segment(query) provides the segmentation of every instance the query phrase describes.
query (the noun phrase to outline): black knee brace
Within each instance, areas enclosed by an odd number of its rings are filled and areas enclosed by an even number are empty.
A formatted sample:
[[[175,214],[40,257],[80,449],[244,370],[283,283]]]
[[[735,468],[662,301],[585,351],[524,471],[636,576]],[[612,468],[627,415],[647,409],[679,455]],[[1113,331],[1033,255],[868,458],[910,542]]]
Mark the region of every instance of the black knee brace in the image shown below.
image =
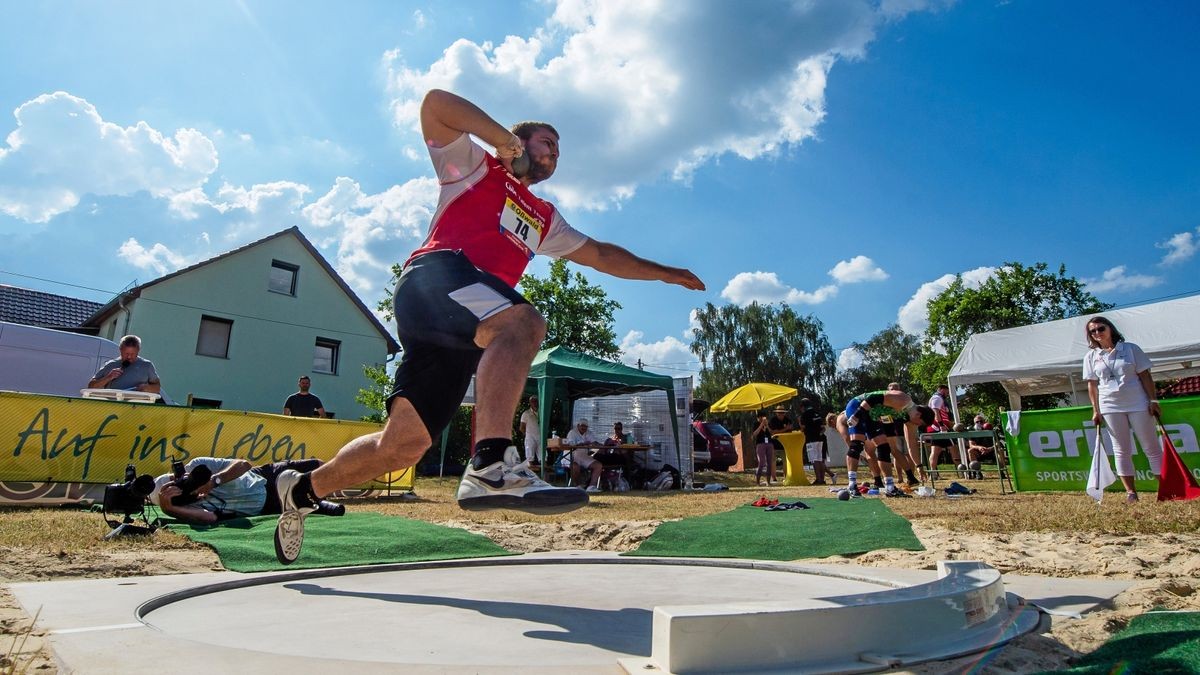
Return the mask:
[[[886,443],[876,444],[876,448],[875,452],[877,461],[884,463],[891,463],[891,451],[890,444]]]
[[[865,448],[865,443],[860,440],[852,440],[849,444],[849,449],[846,456],[856,459],[860,457]]]

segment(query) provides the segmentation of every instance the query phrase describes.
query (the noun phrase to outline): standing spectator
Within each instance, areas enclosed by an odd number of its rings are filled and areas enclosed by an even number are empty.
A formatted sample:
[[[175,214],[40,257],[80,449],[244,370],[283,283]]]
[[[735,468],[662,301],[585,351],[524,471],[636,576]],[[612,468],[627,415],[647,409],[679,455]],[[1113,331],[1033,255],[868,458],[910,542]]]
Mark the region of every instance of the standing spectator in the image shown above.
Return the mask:
[[[1151,363],[1141,348],[1127,341],[1111,322],[1103,316],[1095,316],[1086,323],[1085,334],[1090,349],[1083,360],[1083,379],[1088,382],[1088,390],[1093,410],[1092,422],[1098,427],[1108,426],[1112,442],[1117,474],[1126,490],[1128,503],[1137,502],[1132,456],[1135,450],[1133,442],[1134,434],[1145,453],[1155,479],[1161,479],[1162,449],[1157,438],[1155,420],[1161,414],[1154,383],[1150,375]]]
[[[764,412],[759,412],[758,417],[758,424],[751,434],[754,442],[757,462],[755,473],[756,484],[761,486],[764,473],[768,476],[768,485],[772,484],[774,477],[774,448],[771,441],[771,434],[769,426],[769,416]],[[771,469],[768,471],[768,464]]]
[[[523,435],[526,462],[531,465],[541,465],[541,448],[542,442],[539,421],[539,398],[535,395],[528,398],[529,408],[522,413],[519,422],[519,432]]]
[[[936,392],[929,398],[928,407],[934,411],[934,421],[932,429],[927,429],[930,433],[955,431],[953,418],[948,400],[950,394],[948,385],[938,385]],[[934,444],[935,448],[932,459],[936,459],[940,455],[941,449],[952,448],[951,453],[954,459],[956,467],[960,474],[967,469],[961,458],[961,449],[958,443],[951,441],[941,441]],[[936,470],[936,463],[931,462],[930,470]],[[919,456],[916,462],[919,466]]]
[[[800,421],[802,430],[805,435],[805,451],[807,459],[814,469],[815,485],[825,485],[827,451],[824,432],[825,428],[825,418],[815,408],[809,399],[803,397],[800,401]]]
[[[953,420],[948,402],[948,397],[950,394],[948,385],[943,384],[938,386],[937,390],[930,398],[928,402],[928,407],[934,411],[935,416],[934,423],[945,431],[951,431],[954,425]]]
[[[320,399],[315,395],[310,393],[311,382],[309,376],[301,376],[298,381],[299,391],[291,395],[286,399],[283,410],[283,414],[289,416],[326,418],[326,412]]]
[[[572,479],[576,485],[580,484],[582,471],[590,471],[590,478],[586,491],[591,493],[600,491],[599,484],[603,468],[603,464],[591,456],[591,451],[599,444],[596,438],[589,430],[589,422],[585,419],[579,419],[575,427],[568,434],[566,440],[566,446],[573,448],[569,456]]]
[[[125,335],[119,342],[120,358],[107,361],[96,373],[88,384],[88,388],[101,388],[161,393],[160,379],[152,362],[140,357],[141,339],[135,335]]]

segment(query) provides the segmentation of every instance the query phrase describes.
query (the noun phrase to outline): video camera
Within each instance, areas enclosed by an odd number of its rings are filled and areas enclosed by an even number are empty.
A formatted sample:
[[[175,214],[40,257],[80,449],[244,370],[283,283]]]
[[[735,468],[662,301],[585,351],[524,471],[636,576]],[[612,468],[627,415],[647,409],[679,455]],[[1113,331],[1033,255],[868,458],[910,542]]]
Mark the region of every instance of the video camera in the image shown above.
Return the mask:
[[[128,464],[125,470],[124,482],[111,484],[105,487],[102,505],[102,516],[113,529],[103,538],[107,540],[118,536],[143,535],[152,533],[156,529],[148,524],[144,527],[133,525],[135,515],[139,515],[145,521],[145,505],[148,497],[155,487],[155,479],[148,474],[138,475],[134,464]],[[107,517],[111,514],[123,514],[123,520],[118,522]]]
[[[106,486],[103,498],[103,508],[106,513],[122,513],[127,517],[143,512],[146,499],[154,489],[155,483],[154,478],[148,474],[137,475],[135,465],[129,464],[125,470],[125,481],[121,483],[116,483]]]
[[[198,501],[199,497],[193,493],[209,482],[212,476],[212,472],[210,468],[202,464],[197,466],[189,473],[182,462],[175,460],[172,464],[173,480],[169,484],[177,487],[181,490],[181,494],[171,498],[171,503],[176,506],[184,506]]]

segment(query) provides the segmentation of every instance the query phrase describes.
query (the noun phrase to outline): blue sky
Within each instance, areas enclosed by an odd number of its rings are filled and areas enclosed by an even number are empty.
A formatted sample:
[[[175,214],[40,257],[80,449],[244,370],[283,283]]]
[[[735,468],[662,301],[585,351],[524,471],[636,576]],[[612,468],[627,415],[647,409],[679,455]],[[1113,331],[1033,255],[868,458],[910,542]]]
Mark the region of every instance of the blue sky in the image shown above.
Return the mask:
[[[896,323],[918,334],[925,326],[925,303],[958,274],[977,284],[1006,261],[1062,263],[1103,300],[1123,305],[1199,290],[1200,186],[1199,6],[1193,3],[894,0],[815,0],[809,3],[545,0],[520,2],[113,2],[20,3],[6,8],[6,34],[0,52],[0,282],[103,301],[119,290],[297,224],[370,306],[382,295],[391,262],[402,260],[423,236],[437,193],[415,124],[415,102],[434,85],[464,94],[505,123],[531,118],[548,119],[563,133],[560,172],[540,188],[578,229],[656,260],[691,268],[709,284],[706,293],[588,274],[622,304],[615,326],[627,360],[656,364],[660,372],[682,374],[699,368],[687,350],[690,311],[704,303],[786,302],[821,319],[836,350]]]

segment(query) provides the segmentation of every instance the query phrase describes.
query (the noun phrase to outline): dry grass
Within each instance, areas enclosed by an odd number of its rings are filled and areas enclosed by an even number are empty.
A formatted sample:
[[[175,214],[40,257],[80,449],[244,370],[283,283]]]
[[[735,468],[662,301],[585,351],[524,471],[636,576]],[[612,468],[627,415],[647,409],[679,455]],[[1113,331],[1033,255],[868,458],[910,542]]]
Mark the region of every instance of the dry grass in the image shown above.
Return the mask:
[[[177,534],[161,531],[154,538],[132,537],[119,537],[105,542],[102,537],[112,529],[99,514],[75,508],[0,507],[0,550],[11,548],[59,554],[93,550],[135,550],[151,546],[158,551],[165,548],[182,549],[204,549],[205,547]]]
[[[1098,532],[1122,535],[1162,533],[1194,533],[1200,530],[1200,501],[1157,503],[1151,494],[1134,506],[1125,505],[1121,493],[1110,494],[1099,507],[1084,494],[1030,493],[1000,495],[997,481],[963,481],[979,490],[977,495],[955,499],[888,499],[889,506],[908,519],[966,532],[1007,533],[1026,531]],[[416,485],[417,499],[373,498],[347,501],[348,509],[379,512],[433,522],[468,521],[483,523],[635,521],[661,521],[721,512],[749,502],[763,494],[781,499],[831,497],[826,487],[755,487],[752,478],[744,474],[702,474],[697,480],[720,481],[731,487],[729,491],[705,493],[602,493],[594,496],[588,508],[552,517],[538,517],[515,512],[464,512],[453,501],[458,478],[421,478]],[[0,507],[0,551],[17,549],[60,555],[89,552],[179,549],[202,549],[206,548],[168,530],[150,538],[128,537],[105,541],[101,538],[109,529],[98,514],[71,508]]]

